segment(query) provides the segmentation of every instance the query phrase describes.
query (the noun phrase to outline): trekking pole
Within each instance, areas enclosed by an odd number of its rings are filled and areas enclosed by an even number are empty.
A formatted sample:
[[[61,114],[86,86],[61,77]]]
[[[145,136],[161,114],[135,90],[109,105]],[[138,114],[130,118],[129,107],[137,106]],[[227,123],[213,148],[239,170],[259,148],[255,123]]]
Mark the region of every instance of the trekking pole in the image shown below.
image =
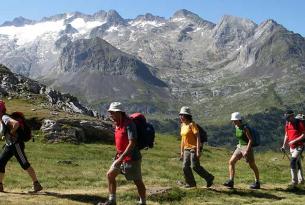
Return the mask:
[[[283,153],[283,158],[282,159],[286,158],[285,157],[286,155],[289,161],[290,159],[290,158],[285,149],[281,148],[281,150]]]

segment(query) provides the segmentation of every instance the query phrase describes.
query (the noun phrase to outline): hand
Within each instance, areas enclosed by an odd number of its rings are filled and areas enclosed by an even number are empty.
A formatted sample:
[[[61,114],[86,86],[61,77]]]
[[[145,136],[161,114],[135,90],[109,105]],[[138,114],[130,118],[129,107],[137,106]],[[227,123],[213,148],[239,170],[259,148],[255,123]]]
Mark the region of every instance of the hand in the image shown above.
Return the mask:
[[[180,155],[180,160],[183,160],[183,156],[184,156],[182,151]]]
[[[285,146],[283,146],[280,148],[281,152],[285,152]]]

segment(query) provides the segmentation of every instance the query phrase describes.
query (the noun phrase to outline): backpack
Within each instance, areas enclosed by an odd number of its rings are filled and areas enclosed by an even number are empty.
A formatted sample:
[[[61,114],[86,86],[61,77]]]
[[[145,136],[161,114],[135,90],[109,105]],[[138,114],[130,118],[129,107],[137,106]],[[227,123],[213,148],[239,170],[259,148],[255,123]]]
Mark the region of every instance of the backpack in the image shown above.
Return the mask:
[[[28,140],[32,139],[32,134],[30,126],[27,124],[23,113],[21,112],[14,112],[9,116],[13,119],[19,122],[19,126],[16,132],[18,137],[18,140],[25,142],[30,141]]]
[[[245,129],[243,128],[248,128],[252,137],[253,140],[252,147],[256,147],[260,145],[261,141],[260,139],[260,135],[258,131],[254,128],[247,125],[246,125],[242,128]],[[244,133],[245,137],[246,139],[247,137]]]
[[[206,143],[208,140],[207,132],[199,125],[197,123],[197,127],[199,131],[200,139],[201,144]]]
[[[154,144],[155,135],[155,131],[153,125],[149,123],[148,124],[144,115],[140,113],[134,113],[129,116],[134,123],[135,123],[137,131],[137,145],[140,150],[143,149],[153,148]]]

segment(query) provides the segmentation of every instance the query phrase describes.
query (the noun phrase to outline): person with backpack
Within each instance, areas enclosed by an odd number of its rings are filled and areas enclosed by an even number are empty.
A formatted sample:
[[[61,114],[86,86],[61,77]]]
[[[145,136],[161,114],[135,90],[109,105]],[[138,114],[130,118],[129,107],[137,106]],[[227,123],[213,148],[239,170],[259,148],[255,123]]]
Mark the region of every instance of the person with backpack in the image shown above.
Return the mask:
[[[304,123],[300,120],[295,118],[294,116],[294,112],[292,110],[288,110],[285,114],[286,123],[285,124],[285,134],[283,144],[281,150],[284,151],[287,144],[289,145],[290,149],[291,156],[290,160],[291,176],[291,183],[289,184],[289,188],[295,188],[297,184],[301,184],[304,183],[304,179],[302,170],[301,159],[301,155],[304,149],[305,129]]]
[[[109,200],[103,203],[101,201],[98,205],[116,205],[116,186],[117,188],[116,178],[120,173],[124,174],[125,178],[128,180],[133,180],[137,188],[140,200],[138,203],[140,205],[146,205],[146,189],[144,183],[142,179],[141,168],[141,154],[137,146],[137,132],[135,123],[129,118],[125,112],[121,103],[119,102],[112,102],[108,110],[113,121],[115,126],[115,132],[114,134],[116,150],[116,154],[115,159],[107,173],[109,196]]]
[[[181,154],[180,159],[183,160],[183,171],[186,184],[185,183],[185,188],[196,187],[196,182],[193,174],[192,169],[200,176],[205,179],[207,188],[213,186],[214,176],[206,170],[200,165],[200,161],[201,151],[200,149],[201,145],[199,130],[195,122],[193,121],[190,108],[184,105],[180,110],[179,115],[181,126],[180,135],[181,133]]]
[[[254,142],[252,134],[249,127],[242,121],[242,117],[240,113],[239,112],[235,112],[231,114],[231,120],[233,124],[235,127],[235,135],[239,143],[238,144],[236,149],[231,157],[229,161],[229,178],[223,185],[229,188],[234,188],[235,166],[236,162],[238,161],[244,157],[246,161],[249,165],[252,170],[253,170],[255,177],[255,182],[249,186],[252,189],[260,189],[259,172],[255,162],[253,150],[253,146]]]
[[[3,148],[3,150],[0,156],[0,192],[4,192],[3,183],[5,172],[5,168],[8,161],[14,156],[17,160],[23,169],[27,171],[33,182],[33,192],[40,192],[43,188],[39,182],[37,178],[36,174],[33,168],[28,161],[24,151],[25,147],[25,143],[21,140],[17,133],[20,126],[19,122],[10,117],[6,112],[5,102],[0,99],[0,113],[1,125],[6,142]]]

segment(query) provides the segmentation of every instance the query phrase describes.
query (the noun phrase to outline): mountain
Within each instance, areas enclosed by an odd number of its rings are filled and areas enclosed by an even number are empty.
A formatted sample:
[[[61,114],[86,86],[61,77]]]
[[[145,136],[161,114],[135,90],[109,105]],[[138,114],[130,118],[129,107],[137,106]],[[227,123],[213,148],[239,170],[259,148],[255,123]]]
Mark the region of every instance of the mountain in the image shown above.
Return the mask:
[[[217,24],[203,19],[193,12],[183,9],[176,12],[168,19],[150,14],[139,15],[134,19],[124,19],[115,10],[105,11],[101,10],[92,15],[83,14],[78,12],[57,15],[16,27],[11,24],[5,24],[0,27],[0,58],[2,63],[10,67],[13,71],[44,82],[58,89],[75,94],[84,102],[102,109],[113,100],[121,100],[130,105],[136,105],[131,109],[163,115],[170,119],[176,116],[179,106],[187,104],[191,106],[199,119],[205,119],[210,122],[217,121],[226,121],[224,117],[237,110],[246,113],[260,113],[273,106],[277,106],[281,109],[304,101],[305,47],[305,40],[301,35],[291,32],[275,21],[270,19],[258,24],[248,19],[226,15],[222,17]]]

